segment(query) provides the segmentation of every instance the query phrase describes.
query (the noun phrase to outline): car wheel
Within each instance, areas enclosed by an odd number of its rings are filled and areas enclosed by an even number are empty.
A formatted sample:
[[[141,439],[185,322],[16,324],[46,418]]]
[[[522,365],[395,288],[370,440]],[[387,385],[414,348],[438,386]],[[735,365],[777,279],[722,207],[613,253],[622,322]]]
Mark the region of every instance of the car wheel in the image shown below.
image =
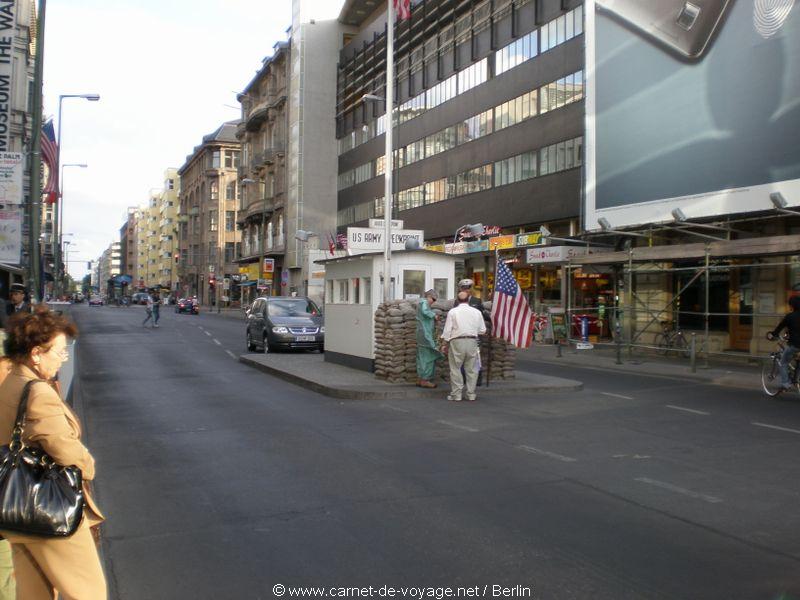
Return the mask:
[[[246,334],[246,338],[247,350],[253,352],[257,349],[251,338],[249,330],[248,330]]]

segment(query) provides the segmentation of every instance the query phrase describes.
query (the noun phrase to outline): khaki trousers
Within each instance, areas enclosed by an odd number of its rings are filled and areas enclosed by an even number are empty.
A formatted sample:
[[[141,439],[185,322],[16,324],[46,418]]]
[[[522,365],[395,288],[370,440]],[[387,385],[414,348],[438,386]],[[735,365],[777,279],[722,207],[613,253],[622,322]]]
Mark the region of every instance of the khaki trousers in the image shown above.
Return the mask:
[[[463,363],[466,376],[466,399],[471,400],[475,399],[476,394],[475,390],[478,376],[476,365],[479,349],[477,339],[467,338],[460,338],[449,341],[448,357],[450,372],[451,391],[450,398],[454,400],[461,400],[464,383],[460,370]]]
[[[90,529],[90,525],[85,518],[76,532],[68,538],[52,538],[12,544],[13,559],[16,578],[17,598],[21,600],[55,600],[57,592],[59,600],[107,600],[106,582],[95,543]]]

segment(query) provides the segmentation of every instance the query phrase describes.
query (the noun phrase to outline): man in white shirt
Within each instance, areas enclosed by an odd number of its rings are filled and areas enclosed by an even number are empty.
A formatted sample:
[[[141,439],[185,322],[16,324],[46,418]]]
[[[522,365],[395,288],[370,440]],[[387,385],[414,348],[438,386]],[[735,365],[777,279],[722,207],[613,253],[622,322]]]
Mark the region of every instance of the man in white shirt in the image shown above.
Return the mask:
[[[473,402],[476,398],[475,390],[478,374],[477,364],[479,353],[478,336],[487,332],[482,313],[469,305],[469,292],[462,291],[457,294],[458,305],[449,311],[446,320],[442,335],[443,342],[443,351],[447,353],[450,370],[451,392],[447,400],[454,401],[462,401],[462,389],[466,383],[466,399]],[[461,376],[461,367],[463,363],[466,382]]]

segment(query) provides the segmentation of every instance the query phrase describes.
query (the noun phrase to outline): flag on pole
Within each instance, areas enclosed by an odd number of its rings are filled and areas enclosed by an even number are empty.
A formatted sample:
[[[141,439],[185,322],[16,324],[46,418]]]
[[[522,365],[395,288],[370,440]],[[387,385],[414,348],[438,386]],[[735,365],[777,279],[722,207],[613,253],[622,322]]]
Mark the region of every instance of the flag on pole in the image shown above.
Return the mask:
[[[42,126],[41,143],[42,160],[48,168],[48,178],[41,192],[46,196],[46,203],[51,204],[57,202],[59,190],[58,177],[58,148],[55,139],[55,135],[52,121],[49,121]]]
[[[328,232],[328,247],[329,251],[332,256],[335,256],[336,244],[335,240],[332,233]]]
[[[411,15],[410,0],[392,0],[394,5],[398,20],[404,20],[409,19]]]
[[[495,283],[491,313],[493,333],[495,337],[501,338],[519,348],[528,348],[532,340],[532,313],[519,285],[508,267],[498,256],[495,277]]]

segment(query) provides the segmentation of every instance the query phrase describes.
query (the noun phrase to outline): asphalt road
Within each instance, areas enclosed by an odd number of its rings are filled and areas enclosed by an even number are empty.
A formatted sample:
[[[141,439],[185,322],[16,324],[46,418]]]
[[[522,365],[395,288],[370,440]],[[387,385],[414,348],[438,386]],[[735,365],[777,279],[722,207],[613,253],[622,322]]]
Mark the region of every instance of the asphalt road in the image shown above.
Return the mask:
[[[82,332],[77,348],[77,405],[86,423],[87,442],[98,462],[97,492],[108,519],[104,531],[104,557],[114,599],[271,599],[275,585],[283,585],[288,598],[294,586],[373,587],[375,598],[382,586],[477,587],[478,597],[491,597],[496,585],[540,599],[800,599],[800,401],[768,400],[751,392],[684,381],[520,362],[522,369],[583,380],[586,388],[577,393],[495,398],[484,392],[477,403],[452,404],[443,400],[339,401],[317,395],[241,365],[235,358],[245,350],[243,322],[210,315],[179,315],[164,310],[160,329],[142,329],[143,308],[76,307],[72,310]]]

